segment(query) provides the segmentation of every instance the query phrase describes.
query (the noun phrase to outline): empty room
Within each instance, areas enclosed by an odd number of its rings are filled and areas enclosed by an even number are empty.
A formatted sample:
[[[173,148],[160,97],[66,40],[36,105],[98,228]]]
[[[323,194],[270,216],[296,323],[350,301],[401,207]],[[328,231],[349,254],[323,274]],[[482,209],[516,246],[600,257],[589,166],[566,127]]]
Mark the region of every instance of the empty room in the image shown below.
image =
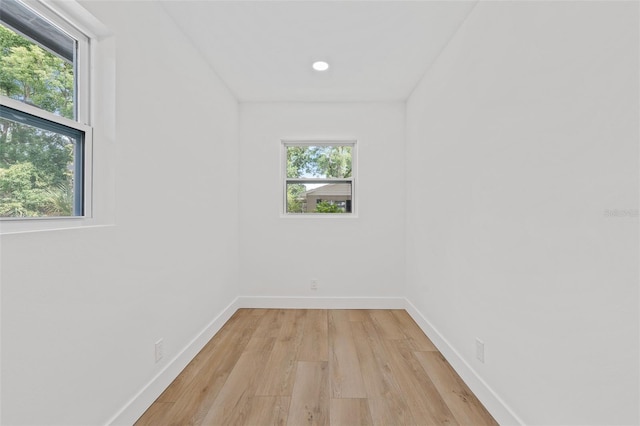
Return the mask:
[[[0,5],[0,419],[1,425],[474,425],[640,425],[640,304],[639,279],[640,1],[429,1],[1,0]]]

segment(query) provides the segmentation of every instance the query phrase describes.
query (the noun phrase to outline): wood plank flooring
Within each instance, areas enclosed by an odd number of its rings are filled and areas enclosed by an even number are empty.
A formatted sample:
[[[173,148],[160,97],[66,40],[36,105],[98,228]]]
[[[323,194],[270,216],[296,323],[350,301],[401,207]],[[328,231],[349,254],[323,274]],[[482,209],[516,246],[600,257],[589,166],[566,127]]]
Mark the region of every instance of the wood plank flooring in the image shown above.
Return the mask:
[[[193,425],[284,425],[293,426],[316,425],[498,425],[436,348],[404,310],[335,310],[239,309],[135,424],[136,426]]]

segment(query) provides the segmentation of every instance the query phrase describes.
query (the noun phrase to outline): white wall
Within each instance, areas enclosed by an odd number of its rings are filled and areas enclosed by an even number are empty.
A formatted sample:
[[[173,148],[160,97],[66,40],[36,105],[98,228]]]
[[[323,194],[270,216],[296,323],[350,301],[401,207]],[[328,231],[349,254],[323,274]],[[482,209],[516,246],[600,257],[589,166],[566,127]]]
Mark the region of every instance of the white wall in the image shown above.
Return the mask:
[[[115,223],[108,227],[2,235],[1,277],[2,293],[2,424],[28,424],[95,425],[107,422],[235,298],[238,284],[238,251],[237,186],[228,177],[237,175],[238,106],[236,101],[155,2],[87,2],[85,6],[116,35],[116,144],[113,164],[106,164],[116,175]],[[160,364],[154,364],[154,341],[164,337],[166,357]],[[105,140],[97,138],[95,151],[99,169],[105,166],[105,157],[98,155]]]
[[[405,104],[245,104],[240,106],[154,2],[90,2],[82,3],[116,34],[117,128],[112,165],[97,155],[98,168],[113,167],[116,177],[115,223],[106,227],[5,235],[1,239],[2,424],[102,424],[112,417],[238,295],[271,297],[390,298],[406,295],[439,335],[526,424],[638,424],[638,217],[605,215],[605,211],[638,209],[638,3],[570,2],[481,2],[408,101],[405,150]],[[359,142],[358,219],[281,218],[280,145],[281,138],[355,138]],[[153,343],[164,336],[166,351],[164,362],[154,365]],[[486,364],[474,360],[474,337],[486,342]],[[308,290],[311,277],[321,280],[318,292]]]
[[[638,168],[638,2],[480,2],[407,103],[407,293],[410,301],[450,345],[526,424],[639,424],[638,414]],[[475,359],[475,337],[485,341],[486,361],[483,365]],[[606,212],[618,209],[617,217]]]
[[[241,294],[246,296],[289,297],[402,297],[404,277],[404,103],[379,104],[285,103],[248,103],[241,106],[240,169]],[[281,179],[281,139],[356,139],[358,152],[357,191],[358,218],[297,218],[281,217],[283,194]],[[311,292],[309,285],[312,278],[319,279],[319,289]]]

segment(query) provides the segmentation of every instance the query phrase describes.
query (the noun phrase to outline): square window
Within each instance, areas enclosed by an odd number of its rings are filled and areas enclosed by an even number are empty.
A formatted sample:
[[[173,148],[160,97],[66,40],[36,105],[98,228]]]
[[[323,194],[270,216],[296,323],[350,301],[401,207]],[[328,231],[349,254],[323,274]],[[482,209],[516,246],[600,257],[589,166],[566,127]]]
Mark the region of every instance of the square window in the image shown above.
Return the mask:
[[[294,142],[283,142],[283,148],[285,160],[284,205],[285,214],[297,215],[312,214],[354,214],[354,208],[355,142],[351,141],[320,142],[314,141],[298,141]]]

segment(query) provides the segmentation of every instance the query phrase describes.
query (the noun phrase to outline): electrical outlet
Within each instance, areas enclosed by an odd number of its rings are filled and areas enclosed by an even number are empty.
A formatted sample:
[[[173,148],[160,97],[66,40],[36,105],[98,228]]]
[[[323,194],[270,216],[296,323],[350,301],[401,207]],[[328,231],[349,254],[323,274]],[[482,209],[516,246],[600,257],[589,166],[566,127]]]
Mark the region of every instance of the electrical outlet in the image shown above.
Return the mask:
[[[480,362],[484,363],[485,361],[485,351],[484,342],[477,338],[476,339],[476,357]]]
[[[163,358],[164,354],[164,343],[162,338],[155,342],[155,362],[158,363]]]
[[[316,279],[312,279],[310,283],[310,289],[313,290],[317,290],[318,288],[318,280]]]

